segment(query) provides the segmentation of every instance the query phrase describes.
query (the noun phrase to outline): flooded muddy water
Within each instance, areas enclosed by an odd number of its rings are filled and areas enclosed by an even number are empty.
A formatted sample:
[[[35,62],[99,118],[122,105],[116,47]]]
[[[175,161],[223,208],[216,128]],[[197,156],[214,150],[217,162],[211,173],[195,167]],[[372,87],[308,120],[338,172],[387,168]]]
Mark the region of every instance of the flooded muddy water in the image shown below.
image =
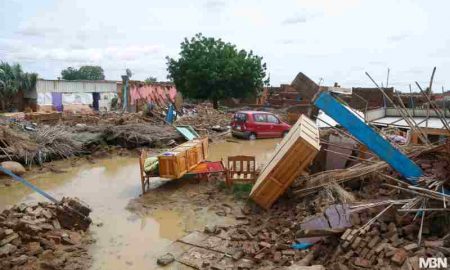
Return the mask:
[[[222,159],[225,161],[228,156],[237,155],[248,155],[255,156],[258,166],[261,166],[266,163],[275,149],[278,143],[281,142],[281,139],[270,139],[248,140],[229,139],[229,140],[214,144],[209,145],[209,154],[208,159],[213,160],[218,160]]]
[[[61,173],[51,173],[27,174],[26,178],[58,199],[64,196],[78,197],[93,208],[92,217],[94,224],[90,229],[96,242],[91,248],[93,259],[92,269],[157,269],[156,258],[162,254],[168,245],[188,232],[197,229],[202,229],[205,225],[215,221],[222,221],[211,211],[193,207],[189,207],[189,199],[198,197],[194,191],[191,195],[183,189],[183,185],[171,187],[189,195],[184,201],[180,202],[185,207],[160,207],[164,202],[155,205],[150,214],[144,215],[127,209],[130,200],[138,198],[141,192],[138,159],[129,157],[115,157],[96,160],[95,164],[84,162],[72,168],[69,161],[62,161],[58,166],[65,165],[67,172]],[[260,163],[265,162],[268,157],[268,153],[274,150],[279,140],[259,140],[255,141],[223,142],[210,145],[210,151],[209,160],[215,160],[236,154],[255,155]],[[8,205],[16,204],[22,202],[31,202],[42,201],[46,199],[17,183],[9,187],[0,188],[0,210]],[[175,192],[168,197],[172,202],[176,202],[180,194]],[[154,190],[154,194],[166,192],[166,188]],[[149,198],[158,197],[147,194]]]
[[[181,214],[171,211],[161,211],[153,217],[145,217],[139,216],[125,209],[130,199],[138,197],[140,193],[139,168],[137,158],[116,157],[115,158],[98,160],[95,164],[84,164],[73,168],[69,168],[67,173],[54,174],[48,173],[26,177],[34,183],[58,199],[64,196],[71,196],[78,197],[84,201],[93,209],[92,216],[95,225],[90,227],[96,242],[90,250],[93,257],[93,264],[92,269],[149,269],[152,265],[156,267],[155,259],[165,246],[184,234]],[[20,185],[14,185],[9,188],[0,189],[0,207],[9,204],[15,204],[21,202],[31,202],[44,200],[41,196]]]

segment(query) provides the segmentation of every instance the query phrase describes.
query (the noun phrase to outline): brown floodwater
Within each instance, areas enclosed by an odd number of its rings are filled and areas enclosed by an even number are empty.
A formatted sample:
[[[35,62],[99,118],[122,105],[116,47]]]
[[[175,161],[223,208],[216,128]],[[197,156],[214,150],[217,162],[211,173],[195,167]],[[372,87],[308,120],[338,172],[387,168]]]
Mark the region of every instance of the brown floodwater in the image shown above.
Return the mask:
[[[239,140],[234,138],[219,143],[211,144],[209,147],[209,153],[208,160],[218,160],[222,159],[225,161],[228,156],[237,155],[250,155],[256,157],[256,162],[259,167],[266,163],[275,149],[277,145],[282,139],[270,139],[248,140]]]
[[[127,157],[115,157],[96,160],[95,164],[84,162],[72,168],[69,161],[60,161],[58,167],[67,166],[66,172],[56,174],[51,172],[25,175],[27,179],[58,199],[67,196],[77,197],[86,202],[93,209],[92,216],[94,223],[91,230],[96,241],[91,248],[93,259],[92,269],[157,269],[156,258],[161,255],[170,243],[192,230],[199,229],[218,217],[205,211],[200,218],[187,211],[181,211],[176,208],[157,208],[148,215],[137,214],[126,209],[130,200],[138,197],[141,191],[140,183],[138,159]],[[266,162],[270,154],[275,148],[279,140],[267,140],[245,141],[240,140],[236,142],[218,142],[210,145],[209,160],[219,160],[231,155],[255,155],[258,163]],[[0,188],[0,210],[6,206],[23,202],[29,203],[46,200],[21,184],[15,184],[9,187]]]
[[[160,255],[165,247],[178,238],[184,235],[184,229],[181,214],[174,211],[156,211],[154,216],[140,216],[125,209],[129,201],[140,194],[139,166],[137,158],[121,157],[97,160],[95,164],[83,164],[73,168],[68,168],[68,172],[59,174],[49,173],[27,176],[32,182],[58,199],[64,196],[71,196],[78,197],[84,201],[93,209],[92,218],[95,224],[101,224],[101,226],[90,226],[96,243],[90,248],[93,256],[93,264],[92,269],[147,269],[156,268],[155,258]],[[8,188],[0,189],[0,208],[10,204],[25,202],[29,203],[44,200],[41,196],[31,192],[28,188],[15,184]]]

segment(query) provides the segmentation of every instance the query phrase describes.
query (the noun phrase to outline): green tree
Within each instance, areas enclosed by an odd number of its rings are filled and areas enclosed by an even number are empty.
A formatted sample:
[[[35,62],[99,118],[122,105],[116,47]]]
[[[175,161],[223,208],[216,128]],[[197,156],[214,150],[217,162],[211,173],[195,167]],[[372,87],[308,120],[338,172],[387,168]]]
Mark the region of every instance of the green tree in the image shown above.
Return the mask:
[[[62,79],[67,80],[76,80],[80,79],[80,75],[78,69],[72,67],[68,67],[67,69],[62,70],[61,75],[62,75]]]
[[[15,64],[11,65],[5,62],[0,62],[0,91],[1,109],[3,110],[11,108],[12,102],[11,102],[18,91],[30,91],[35,87],[38,75],[35,73],[24,73],[20,64]]]
[[[155,83],[157,82],[157,78],[155,77],[149,76],[151,77],[146,78],[144,81],[146,84]]]
[[[103,68],[99,66],[82,66],[78,69],[72,67],[68,67],[67,69],[62,70],[61,75],[62,75],[62,79],[67,80],[103,80],[105,79],[104,72]]]
[[[167,57],[168,73],[168,78],[174,81],[177,88],[184,96],[197,99],[207,99],[212,101],[214,108],[218,108],[218,101],[227,97],[241,98],[256,95],[268,81],[266,78],[266,64],[262,62],[262,57],[254,55],[252,51],[238,50],[234,44],[226,43],[219,39],[205,37],[200,33],[189,40],[186,38],[181,44],[181,51],[178,60]]]

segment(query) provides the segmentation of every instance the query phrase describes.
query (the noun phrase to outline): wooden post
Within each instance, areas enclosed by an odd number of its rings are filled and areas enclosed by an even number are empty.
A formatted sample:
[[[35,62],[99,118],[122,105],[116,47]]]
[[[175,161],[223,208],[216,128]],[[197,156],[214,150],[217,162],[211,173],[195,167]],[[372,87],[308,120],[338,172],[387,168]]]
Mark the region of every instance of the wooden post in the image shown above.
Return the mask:
[[[378,86],[378,85],[373,79],[366,71],[365,73],[375,85],[391,103],[393,106],[399,113],[408,125],[410,126],[411,130],[412,130],[416,131],[416,127],[417,128],[410,120],[395,104],[390,97],[386,94],[384,90]],[[420,128],[419,130],[420,134],[422,140],[427,144],[429,144],[429,140],[428,139],[425,135],[420,132]]]

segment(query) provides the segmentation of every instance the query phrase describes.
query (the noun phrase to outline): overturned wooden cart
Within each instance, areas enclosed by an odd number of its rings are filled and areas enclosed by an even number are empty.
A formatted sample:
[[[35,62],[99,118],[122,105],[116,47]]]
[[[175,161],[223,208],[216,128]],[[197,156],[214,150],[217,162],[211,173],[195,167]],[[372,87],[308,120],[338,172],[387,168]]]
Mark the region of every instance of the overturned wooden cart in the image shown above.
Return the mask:
[[[251,191],[250,196],[257,204],[266,209],[270,208],[273,203],[278,199],[291,184],[310,164],[320,150],[319,139],[319,133],[317,125],[305,115],[302,114],[290,131],[281,142],[261,172],[256,182]]]

